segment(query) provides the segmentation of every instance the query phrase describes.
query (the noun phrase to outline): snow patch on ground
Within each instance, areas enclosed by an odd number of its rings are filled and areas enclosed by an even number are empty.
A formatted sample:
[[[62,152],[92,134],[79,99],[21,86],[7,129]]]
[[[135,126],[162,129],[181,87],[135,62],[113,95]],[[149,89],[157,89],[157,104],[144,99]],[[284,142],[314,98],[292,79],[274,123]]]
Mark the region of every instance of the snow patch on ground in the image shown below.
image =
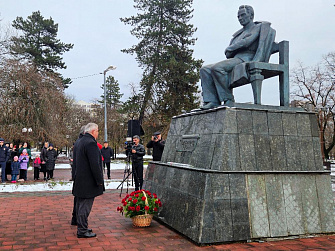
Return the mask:
[[[53,191],[72,191],[72,188],[73,182],[67,181],[49,181],[44,183],[28,184],[23,184],[19,183],[13,184],[1,184],[0,187],[0,192],[9,192],[7,193],[16,192],[32,192]],[[105,189],[115,189],[120,185],[121,181],[115,180],[110,180],[106,181],[105,182]],[[124,182],[123,189],[127,189],[127,184],[125,183]],[[132,189],[134,188],[130,183],[128,188]]]
[[[44,183],[40,183],[26,184],[18,182],[14,184],[9,183],[0,185],[0,192],[28,192],[51,191],[72,191],[72,182],[68,181],[49,181]],[[121,160],[113,160],[111,163],[111,170],[123,170],[126,166],[126,162]],[[119,180],[105,180],[105,189],[116,189],[122,181],[121,179]],[[70,164],[56,164],[54,169],[71,169]],[[128,186],[124,183],[124,190]],[[129,185],[129,188],[135,188]],[[144,164],[144,168],[148,167]],[[30,166],[30,170],[32,169]]]

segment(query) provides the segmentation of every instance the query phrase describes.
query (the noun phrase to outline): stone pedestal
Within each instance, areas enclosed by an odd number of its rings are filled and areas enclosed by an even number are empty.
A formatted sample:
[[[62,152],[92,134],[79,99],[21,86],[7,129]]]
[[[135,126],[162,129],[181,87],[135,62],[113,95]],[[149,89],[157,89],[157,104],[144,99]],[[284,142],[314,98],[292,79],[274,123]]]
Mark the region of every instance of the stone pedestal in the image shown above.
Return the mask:
[[[292,108],[235,104],[234,108],[223,107],[173,117],[161,162],[152,162],[147,169],[145,184],[145,188],[158,194],[164,204],[159,216],[162,221],[199,244],[246,240],[256,238],[277,237],[306,234],[335,232],[334,211],[334,203],[329,172],[323,170],[317,124],[315,114]]]

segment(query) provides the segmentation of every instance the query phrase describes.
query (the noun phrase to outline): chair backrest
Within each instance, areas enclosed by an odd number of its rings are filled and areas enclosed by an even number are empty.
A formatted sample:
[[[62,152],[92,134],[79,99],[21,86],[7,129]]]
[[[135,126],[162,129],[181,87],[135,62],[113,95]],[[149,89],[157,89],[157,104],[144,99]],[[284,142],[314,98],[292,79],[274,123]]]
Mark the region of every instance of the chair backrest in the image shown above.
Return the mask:
[[[273,42],[271,52],[271,54],[275,54],[275,53],[279,52],[279,64],[287,65],[288,67],[289,63],[289,42],[285,40],[282,41],[278,43],[277,42]]]

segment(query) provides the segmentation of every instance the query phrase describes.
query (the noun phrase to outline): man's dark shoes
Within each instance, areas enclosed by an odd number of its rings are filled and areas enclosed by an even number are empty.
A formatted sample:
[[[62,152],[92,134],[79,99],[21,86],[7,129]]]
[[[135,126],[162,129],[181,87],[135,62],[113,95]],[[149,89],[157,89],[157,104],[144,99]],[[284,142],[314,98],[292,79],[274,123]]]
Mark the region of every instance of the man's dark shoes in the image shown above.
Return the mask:
[[[71,225],[77,225],[77,222],[76,221],[72,219],[71,221]]]
[[[89,238],[96,237],[96,234],[92,232],[89,231],[84,234],[77,234],[77,237],[80,238]]]

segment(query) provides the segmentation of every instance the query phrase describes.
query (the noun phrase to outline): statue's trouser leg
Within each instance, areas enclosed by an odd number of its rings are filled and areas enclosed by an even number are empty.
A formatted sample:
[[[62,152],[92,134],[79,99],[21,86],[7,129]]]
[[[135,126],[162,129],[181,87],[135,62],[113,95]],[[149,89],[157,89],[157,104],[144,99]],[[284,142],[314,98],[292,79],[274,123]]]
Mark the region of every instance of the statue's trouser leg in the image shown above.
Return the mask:
[[[203,100],[205,104],[210,102],[219,105],[221,102],[217,94],[217,90],[212,76],[211,69],[212,65],[206,65],[208,66],[203,66],[200,70],[200,74],[202,90]]]
[[[230,84],[230,78],[229,74],[237,64],[239,64],[243,62],[241,59],[237,58],[232,58],[234,59],[228,59],[217,63],[213,65],[212,64],[211,70],[213,78],[218,95],[221,102],[233,101],[234,103],[234,98],[233,93],[231,88],[229,88]]]

